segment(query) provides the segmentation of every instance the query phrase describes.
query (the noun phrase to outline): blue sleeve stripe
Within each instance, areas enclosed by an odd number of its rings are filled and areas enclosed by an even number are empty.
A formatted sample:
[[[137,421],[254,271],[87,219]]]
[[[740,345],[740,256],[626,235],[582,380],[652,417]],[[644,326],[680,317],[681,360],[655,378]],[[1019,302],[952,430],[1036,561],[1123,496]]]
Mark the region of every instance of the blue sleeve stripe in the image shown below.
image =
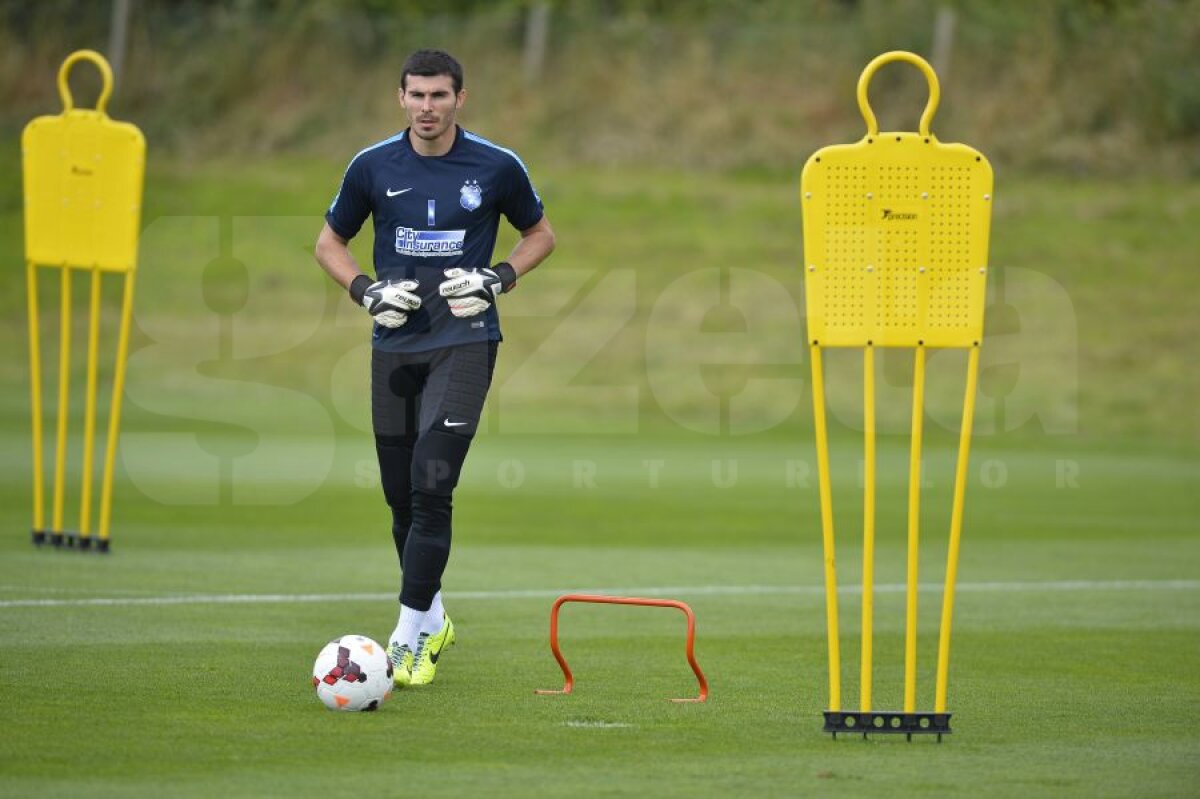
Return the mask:
[[[351,163],[365,153],[394,142],[401,141],[405,137],[406,131],[402,131],[386,139],[369,146],[358,152],[351,161]]]
[[[373,150],[404,139],[406,131],[402,131],[397,134],[367,147],[361,150],[352,158],[344,172],[342,185],[344,185],[345,177],[353,163],[362,155]],[[341,187],[335,196],[327,212],[332,213],[336,205],[341,193]]]
[[[464,134],[467,139],[502,152],[513,158],[523,170],[528,180],[536,198],[540,205],[542,201],[532,181],[527,168],[519,156],[513,151],[498,145],[478,135],[464,129]]]

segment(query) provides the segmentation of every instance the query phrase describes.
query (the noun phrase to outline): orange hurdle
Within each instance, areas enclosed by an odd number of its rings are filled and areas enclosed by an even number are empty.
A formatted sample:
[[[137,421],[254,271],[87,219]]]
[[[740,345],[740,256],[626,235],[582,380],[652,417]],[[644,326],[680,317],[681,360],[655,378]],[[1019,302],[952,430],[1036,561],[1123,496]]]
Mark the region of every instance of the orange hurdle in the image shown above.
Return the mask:
[[[559,647],[558,634],[558,619],[561,606],[569,602],[594,603],[676,608],[682,611],[687,619],[686,650],[687,660],[699,683],[699,696],[692,698],[673,698],[669,701],[684,703],[706,702],[708,696],[708,684],[694,656],[695,622],[694,613],[687,604],[676,600],[582,594],[566,594],[558,598],[552,606],[550,621],[550,643],[551,649],[564,674],[565,682],[561,690],[536,689],[535,693],[540,695],[563,694],[570,694],[574,686],[574,677]]]

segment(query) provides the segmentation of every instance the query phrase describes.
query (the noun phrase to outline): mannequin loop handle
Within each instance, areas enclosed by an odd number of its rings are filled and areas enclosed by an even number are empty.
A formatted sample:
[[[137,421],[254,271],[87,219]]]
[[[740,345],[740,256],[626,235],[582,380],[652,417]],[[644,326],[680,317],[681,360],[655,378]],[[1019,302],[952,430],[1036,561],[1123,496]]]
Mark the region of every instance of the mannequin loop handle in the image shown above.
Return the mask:
[[[74,110],[74,101],[68,83],[68,76],[71,69],[80,61],[90,61],[97,67],[102,79],[102,88],[96,103],[95,110],[106,115],[106,106],[112,91],[113,77],[111,68],[107,60],[99,53],[93,50],[84,49],[76,51],[67,57],[60,68],[58,75],[58,90],[64,106],[64,113]]]
[[[935,72],[930,64],[924,59],[913,53],[905,51],[892,51],[877,56],[865,67],[858,81],[857,90],[858,104],[867,128],[867,135],[871,137],[878,136],[879,131],[877,119],[868,101],[868,89],[871,80],[880,67],[893,62],[904,62],[912,64],[921,70],[927,81],[929,89],[929,96],[919,123],[920,136],[929,137],[931,124],[940,100],[940,86]]]

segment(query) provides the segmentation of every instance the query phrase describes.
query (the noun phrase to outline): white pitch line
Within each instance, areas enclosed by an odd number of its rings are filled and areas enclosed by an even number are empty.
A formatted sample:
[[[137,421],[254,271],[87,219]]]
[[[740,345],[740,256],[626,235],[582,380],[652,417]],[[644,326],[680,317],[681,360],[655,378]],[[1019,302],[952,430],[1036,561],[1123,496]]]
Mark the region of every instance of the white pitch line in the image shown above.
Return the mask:
[[[396,593],[313,593],[309,594],[201,594],[142,597],[101,597],[66,599],[28,598],[0,600],[0,608],[53,607],[161,606],[219,604],[293,604],[356,601],[368,602],[394,600]],[[447,592],[447,599],[454,601],[471,600],[551,599],[569,593],[599,594],[613,596],[677,596],[823,595],[823,586],[753,585],[710,586],[646,587],[587,589],[520,589]],[[1009,593],[1099,591],[1200,591],[1200,580],[1121,580],[1101,581],[1071,580],[1073,581],[982,582],[958,584],[957,592],[986,592]],[[875,593],[891,594],[902,593],[906,590],[905,584],[883,584],[875,586]],[[942,592],[942,584],[921,584],[918,589],[923,592]],[[862,594],[862,586],[839,587],[841,594]]]

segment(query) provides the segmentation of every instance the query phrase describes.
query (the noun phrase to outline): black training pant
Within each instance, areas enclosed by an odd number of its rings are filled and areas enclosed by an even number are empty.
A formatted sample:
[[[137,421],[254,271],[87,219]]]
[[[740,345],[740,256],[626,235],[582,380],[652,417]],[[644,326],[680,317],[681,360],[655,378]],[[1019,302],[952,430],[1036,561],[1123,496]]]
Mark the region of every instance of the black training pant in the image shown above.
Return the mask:
[[[372,417],[383,490],[393,515],[393,537],[403,574],[400,602],[417,610],[427,610],[439,588],[448,559],[451,542],[451,498],[484,405],[494,369],[498,341],[473,343],[421,353],[372,352]]]

